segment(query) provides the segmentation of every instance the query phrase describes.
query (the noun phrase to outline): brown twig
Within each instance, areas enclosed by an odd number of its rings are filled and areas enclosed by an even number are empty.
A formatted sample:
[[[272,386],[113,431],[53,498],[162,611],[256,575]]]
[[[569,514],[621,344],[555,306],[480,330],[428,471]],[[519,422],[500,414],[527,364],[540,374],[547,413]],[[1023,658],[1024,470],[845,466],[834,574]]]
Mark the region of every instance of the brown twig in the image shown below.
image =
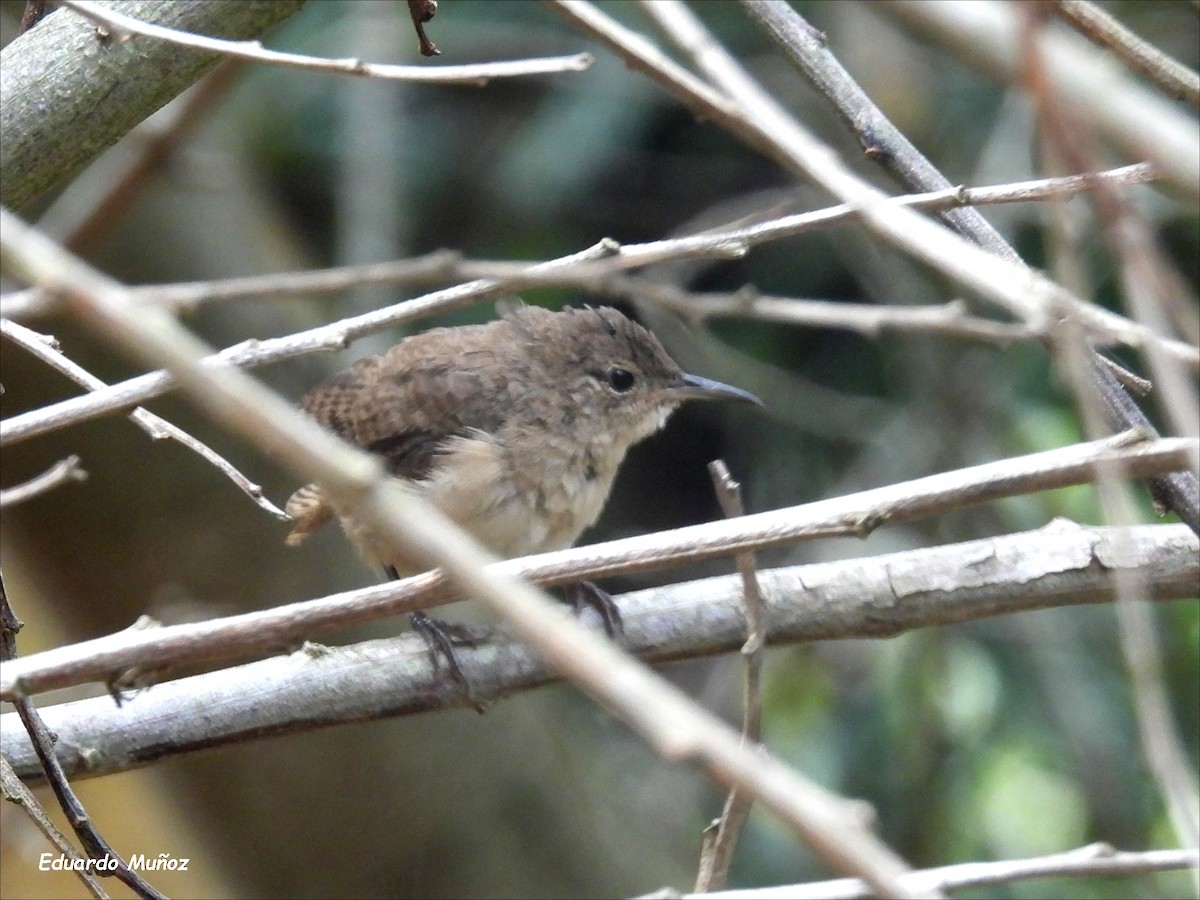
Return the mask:
[[[105,860],[105,865],[95,867],[102,875],[115,877],[141,898],[165,898],[128,866],[100,834],[70,785],[54,750],[56,738],[46,726],[32,700],[26,697],[12,699],[18,715],[31,741],[45,775],[67,820],[91,860]],[[17,659],[16,636],[22,625],[11,606],[0,573],[0,660],[9,665]]]
[[[1052,13],[1075,28],[1094,43],[1107,48],[1131,69],[1145,76],[1171,97],[1188,101],[1195,108],[1200,109],[1200,75],[1142,39],[1125,27],[1116,19],[1093,3],[1082,0],[1054,0],[1050,5]]]
[[[47,0],[26,0],[25,5],[19,25],[18,30],[18,34],[22,34],[38,24],[46,16],[46,10]]]
[[[108,895],[88,869],[88,858],[80,854],[50,818],[36,797],[20,779],[6,757],[0,756],[0,788],[4,799],[21,807],[60,855],[72,862],[71,871],[75,872],[89,893],[98,900],[108,900]]]
[[[408,9],[419,41],[419,52],[424,56],[430,57],[440,55],[441,52],[425,32],[424,25],[433,19],[437,10],[437,0],[407,0]]]
[[[744,612],[746,621],[746,640],[740,651],[744,662],[742,740],[745,745],[755,747],[761,744],[762,712],[761,685],[763,654],[767,638],[765,606],[758,579],[756,561],[753,552],[742,552],[735,557],[742,583]],[[728,794],[721,816],[705,830],[704,838],[695,891],[708,892],[722,889],[726,884],[735,849],[753,804],[753,798],[735,786]],[[708,465],[722,513],[729,519],[744,515],[740,484],[732,478],[723,460],[715,460]]]

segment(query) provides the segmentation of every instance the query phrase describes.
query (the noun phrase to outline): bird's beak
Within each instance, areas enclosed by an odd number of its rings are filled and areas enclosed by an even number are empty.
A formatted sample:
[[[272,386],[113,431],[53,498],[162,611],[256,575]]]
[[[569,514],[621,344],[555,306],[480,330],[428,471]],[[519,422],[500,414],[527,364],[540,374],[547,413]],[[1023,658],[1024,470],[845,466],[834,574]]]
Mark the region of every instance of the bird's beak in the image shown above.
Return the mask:
[[[744,390],[713,380],[690,374],[684,374],[677,385],[670,390],[671,397],[682,399],[729,400],[752,403],[759,406],[764,405],[758,397]]]

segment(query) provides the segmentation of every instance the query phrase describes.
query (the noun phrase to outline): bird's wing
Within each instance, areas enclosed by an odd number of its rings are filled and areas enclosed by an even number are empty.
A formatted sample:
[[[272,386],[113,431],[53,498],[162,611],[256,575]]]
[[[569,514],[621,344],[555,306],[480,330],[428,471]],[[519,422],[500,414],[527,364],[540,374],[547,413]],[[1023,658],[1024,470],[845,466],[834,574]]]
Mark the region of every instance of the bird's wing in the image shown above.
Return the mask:
[[[361,360],[308,393],[301,401],[302,409],[326,427],[357,446],[382,458],[393,475],[412,480],[424,479],[435,464],[437,453],[447,440],[479,430],[494,434],[504,422],[494,397],[497,384],[484,384],[477,365],[469,358],[474,351],[470,346],[450,349],[433,345],[424,353],[414,353],[411,338],[386,353]],[[431,331],[420,336],[430,345]]]

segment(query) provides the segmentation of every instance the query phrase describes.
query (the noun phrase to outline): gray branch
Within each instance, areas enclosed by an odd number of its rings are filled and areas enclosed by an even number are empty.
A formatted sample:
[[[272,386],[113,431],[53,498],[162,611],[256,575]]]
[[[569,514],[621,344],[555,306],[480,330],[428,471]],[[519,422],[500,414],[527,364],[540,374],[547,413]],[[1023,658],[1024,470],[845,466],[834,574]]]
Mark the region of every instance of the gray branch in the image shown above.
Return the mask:
[[[59,10],[9,44],[0,55],[0,127],[4,151],[0,161],[0,203],[17,210],[59,181],[70,178],[130,130],[201,77],[219,61],[219,54],[187,50],[145,37],[122,41],[114,36],[100,37],[95,26],[71,11]],[[128,0],[119,5],[124,14],[175,29],[235,39],[256,38],[300,9],[304,0],[190,0]]]
[[[1060,521],[1034,532],[874,557],[759,572],[769,644],[779,644],[858,637],[889,637],[909,630],[1049,607],[1112,601],[1114,573],[1135,569],[1146,578],[1148,596],[1159,601],[1195,596],[1200,567],[1195,536],[1183,524],[1093,528]],[[432,666],[425,643],[412,634],[339,647],[306,643],[290,654],[157,685],[118,705],[106,696],[43,708],[45,723],[57,734],[60,760],[71,778],[109,774],[192,751],[354,721],[370,720],[465,704],[456,686]],[[663,662],[737,651],[746,640],[741,577],[729,575],[628,594],[620,598],[628,649],[650,661]],[[474,648],[459,648],[460,659],[479,699],[492,701],[554,681],[554,671],[525,646],[500,634]],[[0,715],[0,746],[21,778],[35,782],[42,772],[16,714]]]

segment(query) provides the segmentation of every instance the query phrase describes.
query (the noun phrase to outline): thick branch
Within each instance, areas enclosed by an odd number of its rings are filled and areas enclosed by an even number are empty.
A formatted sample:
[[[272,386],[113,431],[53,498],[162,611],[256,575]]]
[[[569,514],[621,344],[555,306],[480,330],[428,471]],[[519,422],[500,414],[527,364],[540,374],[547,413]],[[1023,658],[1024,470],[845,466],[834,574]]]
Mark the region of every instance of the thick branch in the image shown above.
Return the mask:
[[[1151,598],[1164,600],[1194,597],[1200,570],[1196,537],[1183,525],[1149,525],[1131,529],[1091,528],[1060,521],[1035,532],[874,557],[759,572],[768,641],[775,644],[858,637],[889,637],[909,630],[1055,606],[1107,602],[1114,598],[1113,573],[1135,569],[1145,573]],[[410,634],[338,648],[306,644],[292,654],[154,686],[117,707],[108,696],[45,708],[42,714],[59,737],[58,751],[66,771],[75,777],[111,773],[194,750],[342,723],[401,715],[464,704],[464,697],[432,668],[424,642]],[[746,639],[741,577],[729,575],[628,594],[619,598],[629,648],[647,659],[660,662],[737,651]],[[554,671],[526,646],[499,637],[481,646],[457,651],[479,698],[492,701],[555,680]],[[22,778],[36,780],[40,772],[18,722],[4,715],[0,727],[5,752]]]
[[[167,43],[125,42],[98,37],[96,28],[78,16],[60,11],[11,42],[0,54],[0,128],[5,148],[0,160],[0,203],[17,210],[59,181],[69,178],[211,68],[222,58],[214,53],[182,52]],[[255,38],[301,9],[304,0],[208,0],[188,3],[163,0],[129,0],[119,5],[124,14],[177,29],[237,39]]]
[[[883,523],[897,523],[1004,497],[1091,481],[1099,463],[1120,464],[1132,478],[1187,465],[1196,441],[1170,439],[1119,449],[1128,436],[1119,437],[997,462],[795,507],[497,563],[493,571],[546,585],[648,570],[823,536],[867,533]],[[127,630],[114,635],[23,657],[0,669],[0,700],[92,681],[109,681],[134,668],[144,672],[284,650],[317,633],[461,599],[435,572],[337,595],[224,618],[151,630]]]

